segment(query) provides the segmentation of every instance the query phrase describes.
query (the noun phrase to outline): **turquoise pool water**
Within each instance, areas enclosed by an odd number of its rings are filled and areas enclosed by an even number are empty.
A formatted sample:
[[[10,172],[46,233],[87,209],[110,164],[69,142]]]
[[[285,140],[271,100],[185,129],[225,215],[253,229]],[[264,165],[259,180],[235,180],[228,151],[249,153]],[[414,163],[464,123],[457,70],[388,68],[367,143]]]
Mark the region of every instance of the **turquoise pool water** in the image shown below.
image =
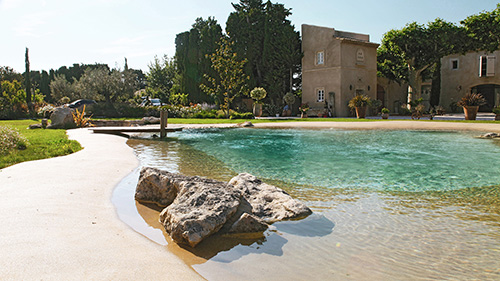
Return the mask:
[[[355,189],[361,188],[398,191],[456,190],[466,187],[477,187],[500,184],[500,147],[482,139],[473,138],[472,134],[445,132],[391,131],[294,130],[237,129],[235,130],[209,130],[186,132],[178,135],[178,140],[221,161],[229,169],[236,173],[248,172],[262,178],[278,180],[291,184],[308,185],[332,188]]]
[[[178,255],[208,280],[420,280],[440,279],[461,280],[500,280],[500,142],[474,138],[479,133],[402,131],[296,130],[239,129],[211,129],[207,130],[189,130],[174,134],[166,141],[147,139],[131,139],[128,143],[136,152],[142,166],[154,166],[174,172],[226,180],[241,172],[248,172],[282,188],[311,207],[314,214],[303,220],[276,223],[258,239],[217,237],[199,245],[195,252],[187,251],[174,244],[158,223],[158,213],[134,202],[133,195],[138,176],[137,171],[125,179],[117,188],[113,197],[119,216],[135,229]]]

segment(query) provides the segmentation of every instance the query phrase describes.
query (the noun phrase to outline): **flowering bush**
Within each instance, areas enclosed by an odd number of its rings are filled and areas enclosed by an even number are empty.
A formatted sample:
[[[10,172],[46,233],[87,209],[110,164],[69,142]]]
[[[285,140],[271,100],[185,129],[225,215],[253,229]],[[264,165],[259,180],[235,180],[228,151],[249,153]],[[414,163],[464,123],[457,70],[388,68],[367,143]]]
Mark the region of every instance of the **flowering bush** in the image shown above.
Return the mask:
[[[299,111],[303,113],[307,113],[308,109],[309,111],[309,107],[308,103],[302,103],[300,107],[299,106]]]
[[[29,143],[27,139],[23,136],[15,129],[3,126],[0,126],[0,155],[6,154],[15,149],[21,149],[19,150],[25,149]]]

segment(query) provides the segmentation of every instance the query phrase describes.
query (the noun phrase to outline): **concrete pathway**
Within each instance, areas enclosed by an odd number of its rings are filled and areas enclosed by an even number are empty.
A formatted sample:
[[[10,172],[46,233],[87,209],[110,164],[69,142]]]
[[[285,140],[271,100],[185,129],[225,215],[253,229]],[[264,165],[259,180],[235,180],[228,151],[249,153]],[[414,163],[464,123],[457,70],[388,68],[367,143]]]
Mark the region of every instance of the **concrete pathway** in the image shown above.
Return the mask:
[[[82,151],[67,156],[22,163],[0,170],[0,280],[197,280],[202,278],[173,254],[134,231],[118,219],[115,209],[110,200],[114,188],[118,182],[138,166],[138,162],[131,148],[126,145],[126,139],[112,135],[94,134],[85,129],[68,130],[69,138],[78,140],[84,148]]]

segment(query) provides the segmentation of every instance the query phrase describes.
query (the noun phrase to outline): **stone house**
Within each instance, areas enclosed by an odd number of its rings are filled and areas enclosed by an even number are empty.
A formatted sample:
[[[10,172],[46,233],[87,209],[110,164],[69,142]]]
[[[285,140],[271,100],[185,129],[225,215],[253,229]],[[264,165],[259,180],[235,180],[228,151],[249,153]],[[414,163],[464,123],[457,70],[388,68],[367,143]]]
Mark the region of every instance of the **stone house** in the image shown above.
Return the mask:
[[[387,108],[393,113],[399,113],[401,106],[408,102],[407,83],[399,84],[382,77],[377,77],[377,58],[376,51],[379,45],[375,43],[369,42],[369,35],[341,31],[331,28],[302,24],[302,31],[302,103],[308,103],[311,109],[308,116],[325,115],[340,117],[350,116],[350,110],[347,105],[350,99],[357,94],[365,94],[382,102],[382,106]],[[470,52],[466,54],[454,54],[441,59],[441,83],[440,104],[447,112],[451,112],[456,103],[468,92],[480,93],[489,101],[487,105],[480,107],[480,111],[491,112],[492,107],[500,105],[500,50],[492,53],[480,52]],[[426,109],[430,108],[430,94],[432,85],[431,81],[422,81],[421,96]]]
[[[308,103],[310,107],[309,116],[321,115],[325,114],[331,116],[350,116],[350,110],[346,104],[357,94],[365,94],[374,99],[377,94],[377,59],[376,52],[378,44],[369,42],[369,35],[339,31],[331,28],[302,24],[302,48],[303,52],[302,67],[302,103]]]
[[[486,105],[482,106],[479,110],[485,112],[491,112],[492,108],[500,104],[500,64],[498,61],[500,58],[500,51],[498,50],[492,53],[482,52],[470,52],[466,54],[456,54],[445,57],[441,59],[441,86],[440,105],[449,110],[451,105],[456,102],[467,93],[481,93],[487,101]]]

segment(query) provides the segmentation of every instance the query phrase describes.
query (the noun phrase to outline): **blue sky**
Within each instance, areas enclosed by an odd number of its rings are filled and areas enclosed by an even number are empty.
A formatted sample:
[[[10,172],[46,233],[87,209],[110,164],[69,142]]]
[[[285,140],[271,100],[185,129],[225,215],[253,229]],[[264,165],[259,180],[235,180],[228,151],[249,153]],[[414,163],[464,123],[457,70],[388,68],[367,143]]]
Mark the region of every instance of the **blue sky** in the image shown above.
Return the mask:
[[[231,3],[237,1],[221,0],[140,0],[86,0],[82,1],[66,0],[0,0],[0,66],[9,66],[20,72],[24,72],[24,57],[25,47],[30,48],[30,63],[33,70],[46,70],[76,63],[105,63],[112,67],[123,67],[124,57],[128,59],[129,67],[147,71],[149,63],[153,60],[155,55],[161,56],[165,54],[172,57],[175,53],[175,46],[174,42],[176,34],[189,30],[197,17],[215,17],[224,29],[228,15],[233,11]],[[361,0],[354,1],[336,0],[281,0],[287,8],[292,8],[291,20],[297,31],[302,24],[308,24],[332,27],[339,30],[369,34],[372,42],[379,43],[385,32],[391,29],[399,29],[409,22],[427,23],[438,17],[457,23],[469,15],[495,9],[498,2],[494,0]]]

